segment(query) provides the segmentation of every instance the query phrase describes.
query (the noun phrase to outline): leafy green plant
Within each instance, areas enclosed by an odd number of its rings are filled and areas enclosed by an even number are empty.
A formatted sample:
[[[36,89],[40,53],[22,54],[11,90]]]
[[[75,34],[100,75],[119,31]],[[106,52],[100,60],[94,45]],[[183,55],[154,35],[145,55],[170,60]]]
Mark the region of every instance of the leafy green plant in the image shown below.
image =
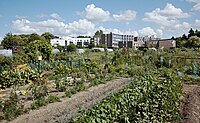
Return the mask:
[[[72,95],[77,93],[78,92],[85,90],[86,88],[84,84],[79,84],[75,85],[75,87],[71,88],[65,92],[65,96],[67,97],[71,97]]]
[[[113,95],[102,101],[102,102],[83,114],[80,115],[70,121],[73,123],[88,122],[86,123],[101,122],[168,122],[175,121],[179,122],[181,118],[179,110],[180,102],[180,98],[182,90],[182,84],[180,80],[175,76],[177,75],[170,72],[166,70],[165,73],[168,77],[164,79],[159,79],[160,74],[155,72],[141,77],[136,81],[132,82],[130,86]]]
[[[48,103],[60,102],[61,101],[59,97],[51,95],[47,98]]]
[[[8,88],[12,86],[18,86],[27,84],[31,81],[29,81],[29,77],[31,76],[31,70],[28,68],[23,70],[21,69],[16,69],[3,71],[0,75],[1,80],[0,83],[0,88],[3,89]]]
[[[5,101],[1,100],[0,103],[0,111],[4,112],[3,113],[3,119],[7,120],[11,120],[15,118],[21,114],[22,114],[27,111],[25,110],[23,105],[19,102],[19,98],[17,94],[15,92],[11,92],[10,95],[10,96],[8,100],[3,100]]]
[[[39,107],[44,106],[45,106],[49,103],[48,102],[44,97],[42,97],[38,99],[31,104],[31,109],[39,109]]]

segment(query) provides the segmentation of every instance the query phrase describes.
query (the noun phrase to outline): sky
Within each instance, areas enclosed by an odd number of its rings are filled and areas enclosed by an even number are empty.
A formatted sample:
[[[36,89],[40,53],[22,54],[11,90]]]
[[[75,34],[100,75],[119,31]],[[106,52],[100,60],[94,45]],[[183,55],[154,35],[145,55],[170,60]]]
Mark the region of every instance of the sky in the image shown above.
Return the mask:
[[[55,35],[60,36],[69,36],[76,37],[74,36],[84,35],[93,36],[96,31],[101,29],[105,33],[114,32],[112,33],[127,34],[131,34],[135,36],[140,36],[155,35],[161,38],[170,38],[173,36],[177,37],[183,34],[187,34],[190,28],[196,29],[200,29],[200,0],[0,0],[0,41],[7,33],[20,34],[25,34],[36,33],[41,34],[45,32],[49,32]]]

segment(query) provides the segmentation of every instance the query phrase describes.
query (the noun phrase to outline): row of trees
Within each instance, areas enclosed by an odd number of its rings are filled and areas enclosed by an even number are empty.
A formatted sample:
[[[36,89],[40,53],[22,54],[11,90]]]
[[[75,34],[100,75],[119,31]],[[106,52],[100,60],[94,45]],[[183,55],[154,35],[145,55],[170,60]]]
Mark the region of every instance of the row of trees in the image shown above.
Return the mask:
[[[31,42],[35,41],[36,40],[43,40],[49,42],[50,42],[50,39],[57,37],[52,34],[48,32],[46,32],[41,35],[35,34],[37,33],[28,34],[14,35],[11,33],[6,34],[6,35],[2,41],[1,44],[3,47],[4,48],[6,49],[14,46],[25,46]]]
[[[200,31],[196,30],[195,31],[191,28],[188,33],[188,35],[184,34],[180,37],[176,38],[177,47],[182,48],[180,47],[193,48],[199,48],[200,46]],[[173,36],[172,38],[174,38]]]

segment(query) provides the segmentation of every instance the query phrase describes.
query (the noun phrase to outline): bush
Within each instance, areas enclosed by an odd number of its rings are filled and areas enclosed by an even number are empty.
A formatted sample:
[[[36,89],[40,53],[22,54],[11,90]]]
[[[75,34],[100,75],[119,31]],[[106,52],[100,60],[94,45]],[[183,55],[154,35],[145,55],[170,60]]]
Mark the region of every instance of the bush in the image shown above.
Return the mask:
[[[76,45],[72,44],[71,44],[67,46],[67,51],[70,52],[75,52],[76,50]]]
[[[50,60],[52,55],[52,47],[50,43],[46,41],[40,40],[36,40],[34,41],[29,43],[25,49],[25,52],[28,56],[30,61],[28,62],[32,62],[36,61],[38,55],[42,55],[42,59],[46,60]]]

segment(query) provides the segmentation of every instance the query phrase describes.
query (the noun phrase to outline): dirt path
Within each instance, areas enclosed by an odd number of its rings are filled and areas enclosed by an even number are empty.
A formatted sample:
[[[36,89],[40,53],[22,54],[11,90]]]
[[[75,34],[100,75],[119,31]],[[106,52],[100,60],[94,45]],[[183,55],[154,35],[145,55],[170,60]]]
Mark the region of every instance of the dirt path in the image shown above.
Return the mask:
[[[88,108],[97,103],[106,97],[117,91],[121,89],[129,83],[130,79],[120,78],[122,79],[119,79],[113,80],[105,84],[103,84],[93,87],[90,88],[86,91],[81,92],[74,95],[70,98],[66,98],[62,99],[62,102],[58,102],[42,107],[38,110],[33,110],[26,114],[20,116],[14,120],[9,123],[41,123],[45,122],[49,123],[62,122],[68,122],[68,120],[76,115],[79,110],[84,108]]]
[[[186,85],[186,83],[183,87],[183,93],[184,91],[183,96],[184,96],[183,109],[183,117],[184,115],[183,123],[200,123],[200,86],[194,85]]]

